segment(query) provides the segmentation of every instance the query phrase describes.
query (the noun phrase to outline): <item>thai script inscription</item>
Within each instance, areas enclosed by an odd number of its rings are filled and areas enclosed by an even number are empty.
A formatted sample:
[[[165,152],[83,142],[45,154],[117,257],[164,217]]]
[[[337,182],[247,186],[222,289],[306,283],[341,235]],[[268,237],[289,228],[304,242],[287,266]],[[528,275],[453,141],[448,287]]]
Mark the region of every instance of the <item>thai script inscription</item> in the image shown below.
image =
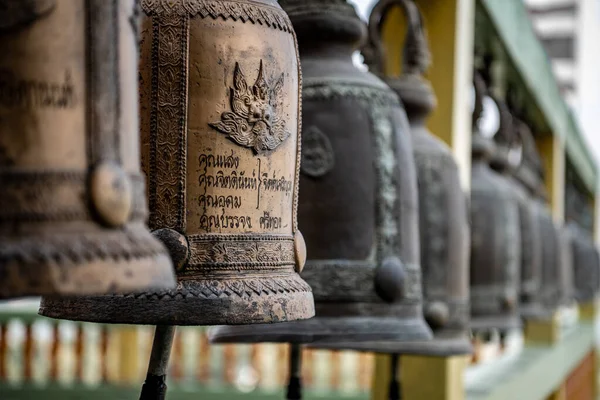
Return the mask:
[[[282,221],[281,217],[271,217],[269,212],[265,211],[264,211],[263,215],[264,216],[260,218],[259,224],[260,222],[260,227],[264,229],[277,229],[282,227]]]
[[[199,198],[199,205],[203,208],[207,207],[220,208],[237,209],[241,207],[242,197],[238,196],[212,195],[201,195]]]
[[[247,216],[235,216],[225,215],[225,211],[223,208],[221,215],[212,215],[208,216],[205,214],[200,217],[200,227],[208,232],[212,232],[213,228],[242,228],[244,229],[248,228],[252,228],[251,217]]]
[[[21,79],[15,76],[14,72],[4,69],[0,69],[0,106],[8,108],[23,108],[27,109],[42,108],[73,108],[76,104],[75,90],[71,81],[70,72],[66,72],[63,82],[48,82],[34,79],[30,80]]]
[[[253,217],[249,215],[229,215],[230,212],[241,209],[250,205],[253,209],[260,210],[261,193],[280,193],[287,197],[293,196],[294,183],[293,179],[289,179],[275,171],[262,172],[263,159],[256,157],[256,164],[253,169],[240,170],[240,158],[233,150],[229,153],[223,154],[201,154],[198,158],[200,173],[198,180],[202,193],[198,198],[198,204],[202,211],[200,218],[200,228],[210,232],[216,229],[229,228],[240,228],[244,229],[253,228],[253,224],[257,222],[261,229],[272,230],[284,228],[282,216],[271,215],[272,212],[264,211],[262,217],[254,216],[258,221],[252,221]],[[211,193],[209,189],[221,189],[235,192],[232,194]]]

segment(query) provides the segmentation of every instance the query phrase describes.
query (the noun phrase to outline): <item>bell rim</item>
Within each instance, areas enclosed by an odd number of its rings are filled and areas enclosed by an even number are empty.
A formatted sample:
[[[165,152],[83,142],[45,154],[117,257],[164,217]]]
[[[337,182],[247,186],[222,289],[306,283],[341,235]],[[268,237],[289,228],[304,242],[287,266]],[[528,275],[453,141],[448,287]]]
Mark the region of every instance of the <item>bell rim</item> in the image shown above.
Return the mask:
[[[311,343],[308,347],[313,349],[334,350],[345,350],[363,352],[372,352],[380,354],[424,355],[437,356],[471,355],[474,349],[470,340],[466,332],[461,332],[459,337],[435,337],[431,340],[427,341],[405,342],[388,341],[358,342],[354,343],[348,342],[340,342],[336,344],[318,343]]]
[[[42,297],[39,310],[40,315],[52,318],[87,322],[117,324],[195,326],[204,325],[235,325],[284,322],[310,318],[314,316],[314,299],[308,285],[297,291],[289,291],[281,290],[275,293],[258,295],[254,293],[242,296],[225,296],[209,298],[198,296],[198,281],[183,281],[178,283],[177,289],[153,293],[144,292],[135,294],[119,295],[61,297]],[[293,280],[292,275],[287,280]],[[298,275],[297,280],[302,280]]]
[[[34,236],[16,240],[0,254],[5,260],[0,265],[0,270],[5,277],[17,274],[20,278],[18,287],[12,286],[9,279],[0,280],[0,299],[17,298],[31,296],[42,296],[103,295],[107,293],[123,293],[144,290],[163,290],[175,287],[176,280],[171,261],[164,246],[141,224],[128,224],[124,230],[103,230],[87,232],[57,233],[47,240],[40,241],[40,237]],[[26,269],[29,273],[24,277],[28,280],[23,282],[24,275],[18,272]],[[111,277],[108,279],[89,279],[90,275],[97,277]],[[119,246],[106,245],[106,240],[110,240],[111,244],[119,243]]]
[[[250,326],[220,326],[209,329],[209,339],[211,343],[219,344],[234,343],[292,343],[305,344],[317,342],[324,343],[336,343],[342,341],[366,340],[370,341],[383,340],[411,341],[416,340],[429,340],[432,336],[431,331],[424,320],[417,318],[401,319],[397,318],[359,317],[317,317],[306,320],[272,325],[263,324]]]

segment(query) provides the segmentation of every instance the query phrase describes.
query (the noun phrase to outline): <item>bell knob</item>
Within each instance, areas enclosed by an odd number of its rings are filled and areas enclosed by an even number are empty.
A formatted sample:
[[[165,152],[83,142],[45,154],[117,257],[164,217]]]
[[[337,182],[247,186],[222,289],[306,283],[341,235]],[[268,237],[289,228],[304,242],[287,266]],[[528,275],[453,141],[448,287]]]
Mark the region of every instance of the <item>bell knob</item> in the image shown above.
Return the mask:
[[[180,233],[172,229],[166,228],[153,231],[152,234],[164,244],[168,251],[176,271],[184,270],[189,260],[189,244],[186,237]]]
[[[435,329],[439,329],[443,327],[448,323],[449,317],[450,312],[447,304],[441,301],[433,301],[426,306],[425,313],[425,318],[431,328]]]
[[[297,273],[301,273],[305,265],[307,258],[307,250],[305,241],[303,236],[301,232],[297,230],[294,236],[294,247],[295,253],[296,269]]]
[[[91,173],[90,180],[90,189],[91,201],[98,215],[104,223],[112,227],[118,227],[124,225],[129,219],[131,213],[133,198],[131,181],[125,171],[118,165],[112,162],[102,162],[94,167]]]
[[[406,273],[402,261],[397,257],[393,256],[387,258],[377,267],[374,280],[376,293],[385,301],[391,303],[401,300],[405,294],[405,289]]]

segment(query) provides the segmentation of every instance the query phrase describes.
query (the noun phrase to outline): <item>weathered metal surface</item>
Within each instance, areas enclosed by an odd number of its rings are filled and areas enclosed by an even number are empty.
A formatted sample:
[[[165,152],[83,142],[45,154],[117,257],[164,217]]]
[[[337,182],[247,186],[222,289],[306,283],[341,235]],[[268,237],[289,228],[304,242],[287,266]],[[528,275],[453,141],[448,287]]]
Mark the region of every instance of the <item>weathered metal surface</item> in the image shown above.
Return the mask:
[[[537,290],[522,291],[522,298],[533,299],[535,303],[526,303],[522,315],[527,318],[542,318],[551,316],[560,306],[570,303],[573,297],[573,277],[569,239],[564,228],[555,223],[547,203],[547,192],[543,181],[544,169],[533,136],[529,128],[523,122],[517,122],[516,127],[518,135],[522,145],[522,161],[514,174],[515,179],[524,187],[531,198],[531,208],[539,233],[541,248],[540,282]],[[526,287],[527,283],[523,281],[522,288]]]
[[[490,169],[489,163],[496,150],[494,143],[489,137],[484,137],[477,126],[473,138],[473,152],[471,194],[471,257],[470,261],[471,319],[471,327],[475,330],[498,329],[502,331],[514,328],[519,325],[518,306],[521,258],[521,234],[519,212],[519,201],[508,178]],[[481,77],[475,74],[475,86],[477,101],[482,104],[485,91]],[[475,115],[476,122],[480,115]],[[481,105],[476,110],[482,110]]]
[[[421,268],[419,263],[417,190],[415,169],[406,116],[396,95],[378,78],[353,66],[351,58],[353,52],[365,36],[365,27],[350,4],[337,0],[316,1],[282,0],[281,4],[290,16],[298,35],[304,80],[303,97],[303,121],[304,133],[299,220],[308,248],[308,260],[302,275],[313,288],[317,316],[310,320],[270,326],[236,327],[220,327],[211,333],[211,340],[218,342],[243,342],[270,341],[307,342],[317,340],[335,344],[342,340],[359,341],[384,339],[415,340],[430,338],[430,332],[422,316]]]
[[[140,173],[136,86],[136,6],[134,1],[29,0],[25,1],[1,0],[0,5],[0,185],[0,298],[37,295],[98,294],[174,287],[175,281],[171,264],[164,248],[143,225],[147,215],[144,179]]]
[[[542,245],[538,220],[531,196],[527,193],[527,189],[515,177],[515,173],[523,162],[523,141],[522,136],[530,134],[525,124],[514,117],[509,110],[507,104],[495,97],[494,100],[500,113],[500,127],[494,138],[496,149],[491,159],[491,167],[504,176],[507,180],[513,195],[517,199],[519,211],[519,224],[521,245],[519,299],[519,311],[522,317],[527,318],[534,317],[540,314],[542,310],[538,295],[540,287],[542,260]]]
[[[467,354],[472,350],[468,336],[469,322],[469,233],[467,209],[467,198],[461,187],[458,169],[449,147],[427,130],[425,123],[428,115],[436,107],[436,98],[430,85],[423,77],[429,64],[429,52],[418,8],[412,1],[381,0],[374,6],[369,19],[369,45],[364,52],[371,71],[382,74],[375,57],[379,59],[381,43],[379,32],[388,12],[395,6],[403,6],[409,22],[409,28],[404,43],[403,73],[400,78],[388,78],[386,81],[402,100],[409,120],[418,182],[419,204],[420,252],[423,277],[423,302],[424,316],[434,334],[434,340],[416,342],[390,341],[361,342],[336,344],[336,348],[344,348],[385,353],[437,355]]]
[[[84,299],[44,299],[41,310],[43,315],[89,321],[146,324],[193,325],[268,323],[310,318],[315,314],[311,289],[296,271],[301,270],[305,252],[297,221],[300,143],[299,139],[301,78],[295,37],[289,18],[274,0],[233,1],[229,0],[142,0],[140,82],[142,165],[147,174],[151,228],[163,230],[160,236],[169,243],[177,265],[178,286],[176,290]]]
[[[576,300],[581,303],[589,303],[594,301],[597,296],[600,289],[600,259],[598,250],[593,240],[586,231],[574,223],[570,223],[568,227],[571,243],[572,257],[573,277]]]

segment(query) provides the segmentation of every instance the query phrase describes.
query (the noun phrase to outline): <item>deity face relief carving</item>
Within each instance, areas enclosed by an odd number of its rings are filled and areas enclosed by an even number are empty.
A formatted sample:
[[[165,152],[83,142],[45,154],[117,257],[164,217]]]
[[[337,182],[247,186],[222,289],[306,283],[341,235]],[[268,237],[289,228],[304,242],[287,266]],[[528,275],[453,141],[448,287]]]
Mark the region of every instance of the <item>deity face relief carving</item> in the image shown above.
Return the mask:
[[[281,114],[283,106],[283,92],[284,74],[280,75],[278,79],[268,83],[264,76],[263,64],[261,59],[258,75],[254,84],[249,86],[238,62],[235,66],[233,79],[234,87],[230,87],[230,105],[232,110],[221,113],[221,121],[208,124],[213,128],[227,135],[229,139],[244,147],[252,148],[257,155],[275,149],[292,134],[285,128],[285,121]]]

